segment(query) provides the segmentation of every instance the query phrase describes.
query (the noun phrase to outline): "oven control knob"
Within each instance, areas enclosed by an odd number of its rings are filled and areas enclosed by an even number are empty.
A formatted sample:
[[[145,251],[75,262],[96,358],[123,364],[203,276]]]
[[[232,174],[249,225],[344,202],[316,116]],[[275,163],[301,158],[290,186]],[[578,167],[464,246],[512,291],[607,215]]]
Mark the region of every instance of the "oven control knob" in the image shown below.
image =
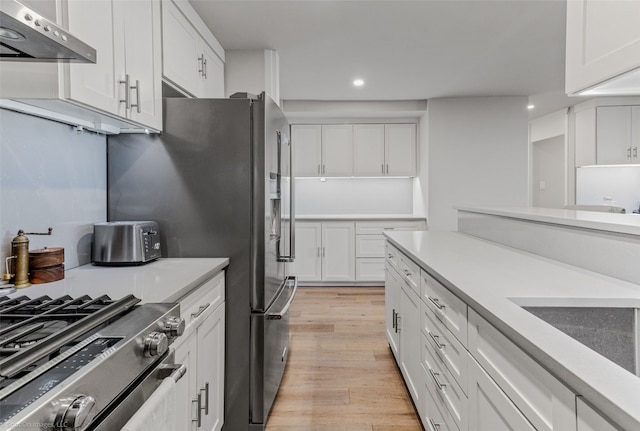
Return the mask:
[[[167,351],[168,347],[168,339],[167,335],[161,332],[152,332],[146,336],[144,342],[144,357],[153,357],[158,356],[163,354]]]
[[[90,396],[80,394],[75,395],[59,400],[60,404],[56,413],[53,423],[55,430],[66,431],[82,431],[88,428],[96,414],[96,402],[94,398]]]
[[[183,334],[185,329],[185,319],[178,316],[171,316],[164,321],[163,332],[170,337],[177,337]]]

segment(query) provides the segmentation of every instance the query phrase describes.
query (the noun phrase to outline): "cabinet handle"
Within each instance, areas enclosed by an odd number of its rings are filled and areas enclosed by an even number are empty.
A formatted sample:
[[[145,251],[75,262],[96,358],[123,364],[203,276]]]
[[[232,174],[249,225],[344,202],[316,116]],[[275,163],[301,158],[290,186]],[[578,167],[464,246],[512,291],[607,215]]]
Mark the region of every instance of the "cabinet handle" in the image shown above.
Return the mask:
[[[433,370],[429,368],[429,372],[431,376],[435,382],[437,386],[440,391],[443,391],[446,385],[446,384],[440,382],[438,378],[438,376],[441,374],[433,372]]]
[[[320,257],[320,247],[317,247],[317,257]]]
[[[200,393],[205,392],[205,405],[204,409],[205,415],[208,415],[209,413],[209,382],[205,382],[205,387],[200,389]],[[200,409],[202,408],[201,406]]]
[[[392,311],[392,328],[395,329],[396,325],[396,312],[394,308]]]
[[[325,164],[322,164],[322,173],[324,176],[325,172]]]
[[[324,259],[325,255],[325,247],[322,247],[322,256]]]
[[[439,310],[443,310],[445,307],[446,306],[439,303],[439,299],[428,296],[428,298]]]
[[[428,332],[429,335],[436,345],[436,347],[440,350],[442,350],[445,346],[445,345],[440,343],[439,340],[439,336],[435,335],[429,331]]]
[[[381,173],[384,174],[384,164],[381,164]]]
[[[136,104],[132,104],[130,103],[129,107],[131,108],[136,107],[137,113],[141,113],[140,100],[140,84],[139,80],[136,80],[136,85],[134,86],[129,86],[130,90],[135,90],[136,92]]]
[[[632,149],[633,148],[629,147],[627,149],[627,159],[631,159],[631,158],[632,152],[631,154]]]
[[[405,269],[403,270],[404,274],[408,277],[411,277],[412,275],[412,273]]]
[[[386,164],[386,173],[388,176],[389,172],[389,166],[390,165]]]
[[[207,72],[207,63],[206,59],[203,60],[204,68],[203,66],[204,72],[204,78],[207,79],[208,79]]]
[[[191,316],[194,318],[196,318],[200,316],[210,305],[210,303],[206,303],[208,304],[202,305],[200,306],[198,311],[196,313],[192,313]]]
[[[398,313],[396,313],[395,324],[395,333],[399,333],[397,332],[400,330],[399,325],[399,320],[402,318],[400,318]]]
[[[202,397],[200,392],[199,392],[196,398],[192,399],[192,403],[197,403],[196,419],[192,419],[192,422],[196,422],[198,428],[201,427],[202,423],[201,405]]]
[[[199,66],[198,73],[202,74],[200,75],[203,76],[204,76],[204,66],[205,62],[204,58],[204,54],[202,54],[202,55],[198,57]]]
[[[633,158],[638,158],[638,148],[637,146],[633,148]]]
[[[440,429],[440,424],[435,423],[430,417],[429,419],[429,423],[431,427],[434,431],[439,431]]]
[[[322,174],[321,173],[321,168],[319,163],[317,167],[318,175]]]
[[[125,103],[125,109],[127,110],[131,108],[130,97],[129,93],[130,89],[130,78],[128,74],[125,75],[125,80],[120,80],[119,82],[120,84],[124,84],[125,90],[125,98],[118,101],[121,103]]]

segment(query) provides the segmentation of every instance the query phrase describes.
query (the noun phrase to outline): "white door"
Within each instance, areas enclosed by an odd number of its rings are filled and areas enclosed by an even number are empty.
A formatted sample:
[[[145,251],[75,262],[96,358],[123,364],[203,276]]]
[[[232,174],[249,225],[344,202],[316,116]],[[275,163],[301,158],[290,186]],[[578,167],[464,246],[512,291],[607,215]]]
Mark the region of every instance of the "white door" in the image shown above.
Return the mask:
[[[322,275],[321,270],[322,266],[321,249],[321,242],[322,234],[321,223],[305,222],[297,221],[295,227],[296,255],[295,260],[292,266],[292,274],[296,275],[300,281],[320,281]]]
[[[291,125],[291,142],[293,146],[294,154],[294,163],[295,177],[316,177],[320,175],[321,169],[321,125]]]
[[[125,54],[126,72],[130,79],[130,86],[135,87],[128,90],[132,107],[129,111],[128,118],[155,129],[162,129],[161,58],[161,29],[160,4],[153,0],[125,1],[126,9],[123,17],[125,25]]]
[[[596,113],[596,164],[617,164],[632,163],[631,134],[631,121],[632,119],[630,106],[609,106],[605,107],[598,107]]]
[[[323,258],[322,267],[322,280],[327,281],[355,281],[355,224],[352,222],[324,222],[322,225],[322,254]]]
[[[420,394],[423,389],[422,381],[423,375],[421,371],[421,349],[422,345],[421,341],[420,306],[420,300],[418,296],[411,287],[405,284],[401,289],[400,298],[400,311],[398,323],[400,335],[400,366],[409,390],[412,396],[415,405],[421,405],[422,401]]]
[[[384,143],[385,139],[384,124],[358,124],[353,126],[354,167],[354,176],[381,176],[385,174],[385,167],[384,163],[385,151],[385,147]]]
[[[385,127],[385,157],[386,161],[385,170],[386,175],[393,176],[416,176],[416,128],[415,124],[387,124]]]
[[[322,125],[322,157],[321,176],[334,177],[344,177],[353,176],[353,125]]]
[[[401,281],[399,276],[390,264],[387,264],[385,271],[385,318],[387,338],[390,347],[397,361],[399,361],[399,333],[396,327],[396,316],[400,311],[400,307]]]
[[[505,394],[477,363],[471,358],[469,366],[469,431],[535,431],[535,429]]]
[[[200,76],[201,88],[198,97],[205,98],[224,98],[224,64],[211,47],[203,41],[200,42],[200,50],[204,58],[204,71]]]
[[[186,374],[176,383],[176,400],[180,400],[176,405],[175,409],[176,413],[176,428],[185,430],[194,431],[198,428],[192,419],[196,418],[196,408],[195,404],[192,400],[197,396],[197,339],[195,331],[191,331],[189,336],[185,335],[177,339],[175,343],[175,363],[186,365],[187,369]]]
[[[198,67],[198,58],[201,54],[197,49],[199,36],[172,0],[164,0],[162,4],[162,28],[163,60],[162,65],[164,77],[174,84],[193,94],[197,93],[199,76]]]
[[[224,413],[224,347],[225,343],[224,316],[224,304],[217,307],[202,323],[197,330],[198,366],[197,364],[198,384],[197,389],[202,395],[201,415],[203,431],[217,431],[222,428]]]
[[[116,2],[105,0],[86,1],[82,0],[68,0],[69,32],[97,50],[97,64],[79,64],[59,65],[59,67],[69,67],[69,93],[66,97],[113,114],[119,114],[120,96],[124,96],[124,87],[117,82],[125,76],[124,51],[124,33],[121,22],[113,22],[114,14],[120,5]]]
[[[634,1],[571,0],[567,2],[566,55],[566,92],[570,94],[587,88],[597,83],[640,66],[640,27],[637,20],[640,15],[640,2]]]

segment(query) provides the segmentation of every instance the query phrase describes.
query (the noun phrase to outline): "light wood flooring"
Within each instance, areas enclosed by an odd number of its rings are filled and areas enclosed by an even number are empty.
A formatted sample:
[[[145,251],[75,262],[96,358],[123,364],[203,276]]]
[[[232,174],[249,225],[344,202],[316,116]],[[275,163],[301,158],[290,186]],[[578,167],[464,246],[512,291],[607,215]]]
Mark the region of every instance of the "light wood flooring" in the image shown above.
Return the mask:
[[[384,289],[380,287],[365,288],[359,287],[330,288],[325,287],[300,287],[291,308],[291,339],[287,368],[265,431],[421,431],[422,428],[386,340],[384,317]]]

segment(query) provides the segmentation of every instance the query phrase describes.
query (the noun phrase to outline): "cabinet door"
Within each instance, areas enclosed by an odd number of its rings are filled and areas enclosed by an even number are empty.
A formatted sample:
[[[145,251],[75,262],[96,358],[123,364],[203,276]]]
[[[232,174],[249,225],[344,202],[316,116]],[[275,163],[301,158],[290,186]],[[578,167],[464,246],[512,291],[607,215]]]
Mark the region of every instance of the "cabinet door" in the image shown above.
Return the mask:
[[[640,106],[631,106],[631,129],[632,127],[631,136],[631,156],[632,160],[631,162],[635,164],[639,162],[640,158],[639,152],[640,150]]]
[[[197,407],[194,401],[197,395],[197,342],[196,331],[185,332],[176,342],[175,349],[175,363],[187,365],[187,369],[186,374],[176,383],[176,400],[179,400],[176,405],[176,425],[181,429],[195,431],[197,427],[195,422],[191,420],[197,417]]]
[[[640,27],[637,20],[640,15],[640,2],[629,1],[573,0],[567,2],[566,55],[566,93],[572,94],[605,80],[640,66]]]
[[[200,89],[198,92],[198,97],[205,98],[224,98],[224,64],[211,47],[203,41],[200,42],[200,51],[202,52],[204,64],[203,71],[200,75]]]
[[[316,177],[320,175],[321,169],[321,125],[291,125],[291,140],[294,151],[294,169],[296,177]]]
[[[618,164],[631,163],[632,150],[631,147],[631,106],[608,106],[606,107],[598,107],[596,115],[596,160],[597,164]]]
[[[400,308],[401,280],[399,275],[391,264],[387,262],[385,270],[385,320],[387,339],[390,347],[397,361],[399,361],[399,333],[396,327],[396,317],[400,312]]]
[[[296,255],[291,272],[296,275],[301,281],[317,281],[321,280],[321,223],[297,222],[295,227]]]
[[[130,78],[130,86],[135,86],[135,89],[128,89],[131,102],[133,106],[129,111],[127,118],[156,129],[162,129],[161,59],[161,29],[160,4],[153,0],[124,1],[126,8],[123,15],[125,34],[125,53],[126,73]]]
[[[385,174],[385,164],[384,166],[385,150],[384,140],[385,138],[384,125],[380,124],[359,124],[353,126],[354,167],[354,176],[381,176]]]
[[[617,428],[606,419],[586,404],[581,397],[577,397],[577,431],[619,431],[619,428]]]
[[[327,281],[355,281],[355,230],[354,223],[332,222],[326,222],[322,224],[322,254],[323,258],[322,269],[322,280]]]
[[[469,405],[469,431],[535,431],[535,429],[517,408],[475,361],[471,359],[469,369],[470,382]]]
[[[124,86],[119,84],[119,80],[124,80],[125,73],[124,52],[124,33],[121,20],[114,22],[113,18],[121,5],[110,0],[68,0],[69,32],[97,50],[97,63],[92,65],[82,64],[57,65],[61,68],[69,67],[69,87],[67,97],[71,99],[107,112],[124,116],[124,111],[120,112],[120,99],[124,99]]]
[[[385,258],[356,258],[356,281],[365,281],[378,283],[384,280]]]
[[[224,410],[224,363],[225,329],[224,323],[225,311],[224,303],[210,314],[197,329],[197,340],[198,362],[197,366],[198,384],[196,390],[202,394],[201,402],[202,431],[216,431],[221,430],[223,424]]]
[[[322,125],[322,157],[321,176],[336,177],[353,176],[353,125]]]
[[[415,124],[387,124],[385,127],[385,158],[386,162],[385,171],[388,176],[416,176],[416,128]]]
[[[400,333],[400,360],[399,364],[406,383],[416,406],[421,406],[423,397],[421,396],[423,390],[421,366],[420,362],[421,354],[420,305],[420,300],[417,294],[407,285],[403,283],[400,296],[401,297],[400,312],[398,320],[398,324]]]
[[[163,58],[162,65],[164,77],[172,83],[180,87],[193,95],[197,93],[199,76],[198,67],[198,56],[202,55],[197,51],[199,36],[183,14],[171,0],[163,0],[162,5],[162,34]]]

